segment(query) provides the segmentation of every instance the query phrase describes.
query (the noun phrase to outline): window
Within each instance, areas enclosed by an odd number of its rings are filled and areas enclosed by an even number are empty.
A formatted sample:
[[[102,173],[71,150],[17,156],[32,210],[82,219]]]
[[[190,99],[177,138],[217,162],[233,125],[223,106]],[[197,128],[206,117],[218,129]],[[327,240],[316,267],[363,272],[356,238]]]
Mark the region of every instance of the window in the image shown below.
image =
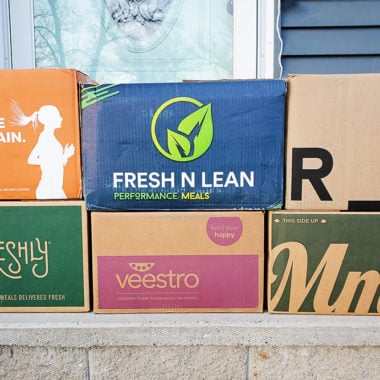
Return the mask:
[[[275,33],[276,15],[274,3],[263,0],[221,0],[217,2],[209,0],[83,0],[79,2],[75,0],[8,0],[2,2],[0,16],[3,21],[3,29],[0,33],[0,63],[3,68],[60,67],[77,68],[101,82],[142,82],[175,81],[186,79],[217,79],[270,77],[274,76]]]

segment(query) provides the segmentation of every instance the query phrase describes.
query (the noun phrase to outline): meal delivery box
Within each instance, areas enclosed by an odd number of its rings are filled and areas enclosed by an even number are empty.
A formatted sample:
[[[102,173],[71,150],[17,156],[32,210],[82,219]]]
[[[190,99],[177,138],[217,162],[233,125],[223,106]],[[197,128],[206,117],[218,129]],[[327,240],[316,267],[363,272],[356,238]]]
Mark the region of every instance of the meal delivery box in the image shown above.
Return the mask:
[[[240,81],[193,82],[157,84],[84,85],[82,89],[82,143],[84,182],[84,196],[89,210],[128,210],[235,209],[274,209],[282,207],[283,200],[285,80],[252,80]]]
[[[366,211],[380,211],[380,157],[379,153],[380,139],[380,109],[378,100],[380,96],[380,74],[356,74],[348,75],[293,75],[288,78],[287,121],[286,197],[285,202],[285,209],[304,209]]]
[[[260,211],[170,212],[142,212],[91,212],[94,309],[95,313],[189,312],[261,312],[263,307],[263,279],[264,213]]]
[[[380,213],[346,212],[317,212],[275,211],[270,213],[269,220],[268,296],[268,310],[273,313],[324,314],[345,314],[380,315]]]
[[[82,199],[81,177],[80,131],[79,124],[79,82],[86,82],[91,81],[87,76],[74,70],[66,69],[32,69],[30,70],[0,70],[0,160],[1,164],[0,173],[0,199],[6,200],[67,199]]]
[[[0,312],[82,312],[89,310],[88,248],[87,221],[87,213],[84,201],[68,201],[56,201],[0,202]]]

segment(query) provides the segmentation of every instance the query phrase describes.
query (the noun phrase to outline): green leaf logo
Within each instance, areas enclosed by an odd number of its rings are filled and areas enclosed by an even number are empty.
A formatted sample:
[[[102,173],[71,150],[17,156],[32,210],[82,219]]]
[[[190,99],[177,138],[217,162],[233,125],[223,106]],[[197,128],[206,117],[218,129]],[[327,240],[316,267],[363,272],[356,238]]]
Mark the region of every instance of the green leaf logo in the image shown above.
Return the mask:
[[[213,137],[213,125],[211,108],[211,104],[204,105],[196,99],[184,97],[180,97],[171,99],[160,106],[153,116],[151,130],[153,143],[160,153],[171,160],[179,162],[185,162],[194,160],[202,156],[208,150],[211,145]],[[157,121],[162,112],[168,107],[176,102],[188,102],[197,106],[198,108],[183,118],[179,123],[176,130],[166,128],[166,149],[159,143],[156,132]]]
[[[172,159],[177,160],[175,161],[181,160],[181,157],[188,157],[190,153],[191,147],[191,141],[186,137],[181,134],[172,131],[168,129],[167,132],[168,149]]]

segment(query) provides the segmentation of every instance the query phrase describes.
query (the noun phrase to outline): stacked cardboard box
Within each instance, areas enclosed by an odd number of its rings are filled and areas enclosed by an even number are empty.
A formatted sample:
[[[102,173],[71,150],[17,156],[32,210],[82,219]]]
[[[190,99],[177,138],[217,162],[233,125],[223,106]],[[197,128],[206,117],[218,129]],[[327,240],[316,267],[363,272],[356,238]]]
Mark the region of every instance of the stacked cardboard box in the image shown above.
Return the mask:
[[[0,273],[1,277],[0,296],[0,312],[37,312],[41,311],[58,312],[89,311],[89,302],[87,224],[87,218],[85,206],[82,201],[29,201],[27,202],[0,202],[1,239],[0,244]]]
[[[256,209],[260,210],[281,208],[283,204],[285,82],[280,80],[264,80],[260,81],[238,81],[150,84],[133,84],[85,86],[82,91],[82,137],[84,184],[84,194],[89,209],[96,211],[122,211],[139,210]]]
[[[78,84],[92,81],[74,70],[1,70],[0,123],[0,156],[3,162],[0,179],[0,277],[0,311],[89,311],[89,293],[87,215],[91,216],[94,310],[98,313],[175,312],[261,312],[266,289],[269,311],[275,313],[338,314],[379,314],[380,278],[379,250],[380,212],[380,163],[376,148],[380,142],[379,111],[376,100],[379,96],[380,75],[295,75],[286,81],[272,80],[173,83],[167,84],[106,85],[82,84],[82,129],[80,133]],[[264,283],[264,239],[268,231],[267,287]],[[287,109],[285,114],[286,82],[287,86]],[[269,215],[267,226],[264,218],[267,211]],[[286,148],[284,143],[286,113]]]
[[[201,212],[92,212],[92,245],[94,274],[94,311],[102,313],[143,312],[258,312],[263,310],[264,234],[264,212],[242,211],[221,212],[203,211]]]
[[[296,75],[288,78],[286,169],[287,167],[285,211],[271,213],[269,223],[268,296],[268,311],[283,313],[350,314],[379,314],[380,278],[380,253],[379,248],[380,212],[380,157],[377,150],[380,143],[380,130],[379,126],[380,112],[377,101],[380,95],[380,75],[376,74],[360,75]]]
[[[280,80],[238,81],[82,86],[82,145],[85,201],[91,213],[95,312],[135,312],[216,311],[255,312],[263,310],[264,252],[264,218],[262,210],[282,208],[283,201],[285,82]]]
[[[47,70],[0,70],[0,159],[2,163],[0,181],[0,277],[0,311],[89,311],[89,306],[87,214],[85,204],[82,199],[79,112],[78,92],[80,82],[89,82],[89,78],[74,70],[51,69]]]

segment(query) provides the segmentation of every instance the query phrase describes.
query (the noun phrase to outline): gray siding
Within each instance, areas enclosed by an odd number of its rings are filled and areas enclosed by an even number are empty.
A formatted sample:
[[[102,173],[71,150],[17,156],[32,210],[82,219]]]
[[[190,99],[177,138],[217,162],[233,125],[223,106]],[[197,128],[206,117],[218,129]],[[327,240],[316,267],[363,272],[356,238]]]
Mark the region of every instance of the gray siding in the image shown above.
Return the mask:
[[[380,72],[380,0],[282,0],[281,5],[281,30],[283,42],[283,52],[282,56],[283,76],[294,73],[347,73],[370,72]]]

